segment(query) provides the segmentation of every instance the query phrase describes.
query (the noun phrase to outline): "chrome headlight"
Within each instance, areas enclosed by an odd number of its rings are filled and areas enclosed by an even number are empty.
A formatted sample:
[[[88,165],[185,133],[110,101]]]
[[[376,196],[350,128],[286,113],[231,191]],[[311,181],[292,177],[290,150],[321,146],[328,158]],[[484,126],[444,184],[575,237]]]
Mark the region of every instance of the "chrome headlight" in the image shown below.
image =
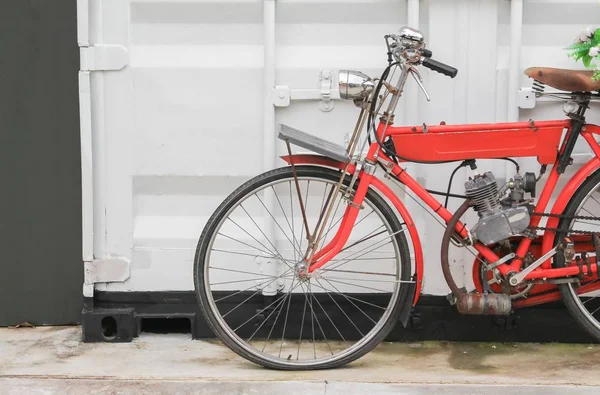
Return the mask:
[[[366,98],[374,89],[375,85],[371,78],[359,71],[349,70],[340,70],[338,75],[339,85],[339,93],[341,99],[349,99],[353,100]]]

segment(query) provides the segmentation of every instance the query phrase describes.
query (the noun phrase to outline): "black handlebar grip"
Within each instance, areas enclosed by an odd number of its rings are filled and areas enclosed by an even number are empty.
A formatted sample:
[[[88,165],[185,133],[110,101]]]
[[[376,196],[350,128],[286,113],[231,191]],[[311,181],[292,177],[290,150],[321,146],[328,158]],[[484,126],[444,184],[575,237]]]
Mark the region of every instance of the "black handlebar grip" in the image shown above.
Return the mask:
[[[432,51],[427,49],[423,49],[421,52],[422,56],[427,58],[431,58],[432,56]]]
[[[432,59],[425,59],[422,61],[422,65],[428,68],[437,72],[453,78],[457,75],[458,71],[457,69],[453,67]]]

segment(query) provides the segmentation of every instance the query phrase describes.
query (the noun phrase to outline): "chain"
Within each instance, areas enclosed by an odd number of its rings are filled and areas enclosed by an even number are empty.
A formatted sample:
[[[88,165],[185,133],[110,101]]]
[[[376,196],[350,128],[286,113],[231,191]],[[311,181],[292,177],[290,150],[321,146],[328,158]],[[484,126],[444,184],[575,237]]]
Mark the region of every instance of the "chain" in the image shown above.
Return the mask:
[[[586,216],[569,216],[561,214],[543,213],[536,212],[532,212],[531,215],[534,216],[538,216],[555,218],[564,219],[576,220],[578,219],[590,221],[600,221],[600,217]],[[543,227],[539,226],[535,227],[531,226],[527,230],[535,231],[539,230],[544,231],[559,232],[564,230],[557,228]],[[577,234],[592,235],[599,232],[588,231],[584,230],[569,230],[568,232],[571,234]]]

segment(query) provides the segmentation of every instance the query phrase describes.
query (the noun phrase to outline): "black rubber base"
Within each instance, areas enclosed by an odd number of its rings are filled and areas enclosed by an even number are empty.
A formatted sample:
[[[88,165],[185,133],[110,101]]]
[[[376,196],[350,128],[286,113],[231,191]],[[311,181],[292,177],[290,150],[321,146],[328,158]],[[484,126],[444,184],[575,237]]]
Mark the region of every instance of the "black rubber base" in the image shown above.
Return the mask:
[[[411,341],[434,340],[461,341],[534,342],[557,342],[580,343],[594,342],[594,340],[581,329],[561,303],[555,303],[537,307],[517,310],[514,314],[508,317],[476,316],[464,316],[459,314],[454,307],[449,305],[445,297],[424,295],[420,299],[418,306],[414,308],[407,329],[399,323],[388,337],[386,341]],[[94,300],[86,300],[83,312],[83,341],[88,342],[129,342],[142,332],[189,333],[196,339],[214,337],[200,310],[194,292],[96,292]],[[325,335],[330,339],[335,339],[337,335],[333,330]],[[244,308],[256,311],[257,304],[247,304]],[[251,311],[241,311],[240,315],[247,314]]]

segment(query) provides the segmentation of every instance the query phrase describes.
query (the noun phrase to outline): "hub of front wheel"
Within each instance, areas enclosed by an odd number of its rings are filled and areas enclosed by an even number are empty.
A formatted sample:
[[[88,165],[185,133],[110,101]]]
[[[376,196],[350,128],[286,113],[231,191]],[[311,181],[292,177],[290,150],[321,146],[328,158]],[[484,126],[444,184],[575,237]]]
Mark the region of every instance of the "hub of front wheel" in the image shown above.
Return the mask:
[[[310,279],[311,275],[308,269],[308,263],[304,260],[297,262],[294,266],[294,271],[297,278],[302,281],[307,281]]]

